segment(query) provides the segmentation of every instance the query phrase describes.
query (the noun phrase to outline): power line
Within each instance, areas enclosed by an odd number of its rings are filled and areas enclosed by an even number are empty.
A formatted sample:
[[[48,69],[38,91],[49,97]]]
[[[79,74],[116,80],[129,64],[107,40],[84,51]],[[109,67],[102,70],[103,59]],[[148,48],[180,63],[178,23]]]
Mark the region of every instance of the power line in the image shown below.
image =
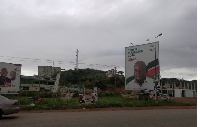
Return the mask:
[[[120,67],[124,68],[124,66],[114,65],[99,64],[95,63],[82,63],[78,62],[78,57],[77,58],[76,62],[71,61],[69,62],[61,60],[57,60],[56,62],[56,60],[48,59],[35,58],[25,57],[20,57],[10,56],[6,56],[0,55],[0,59],[3,59],[4,58],[8,61],[16,60],[22,62],[26,62],[30,61],[36,63],[40,62],[39,63],[45,62],[53,64],[52,65],[56,63],[60,65],[63,65],[67,63],[70,64],[76,65],[77,69],[79,64],[80,65],[83,64],[81,65],[92,66],[110,67],[108,68],[116,67]],[[78,52],[79,52],[77,48],[77,53],[76,55],[78,56]]]

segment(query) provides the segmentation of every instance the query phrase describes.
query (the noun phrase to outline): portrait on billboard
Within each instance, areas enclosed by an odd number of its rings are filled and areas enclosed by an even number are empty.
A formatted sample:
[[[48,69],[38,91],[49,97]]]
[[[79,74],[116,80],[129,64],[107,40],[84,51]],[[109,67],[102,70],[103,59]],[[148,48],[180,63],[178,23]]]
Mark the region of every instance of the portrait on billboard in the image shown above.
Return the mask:
[[[151,43],[143,45],[126,47],[125,52],[126,52],[126,56],[125,66],[126,64],[125,70],[126,68],[125,75],[125,90],[154,90],[155,85],[155,81],[159,78],[155,75],[159,75],[159,71],[158,52],[158,42],[154,42],[156,43]]]
[[[16,71],[10,71],[10,75],[11,81],[14,81],[16,78]]]
[[[2,68],[1,71],[0,82],[0,86],[5,87],[10,87],[11,85],[11,79],[6,76],[8,76],[8,72],[7,68]]]
[[[19,91],[20,83],[21,66],[21,64],[16,64],[8,63],[0,62],[0,93],[17,93]]]

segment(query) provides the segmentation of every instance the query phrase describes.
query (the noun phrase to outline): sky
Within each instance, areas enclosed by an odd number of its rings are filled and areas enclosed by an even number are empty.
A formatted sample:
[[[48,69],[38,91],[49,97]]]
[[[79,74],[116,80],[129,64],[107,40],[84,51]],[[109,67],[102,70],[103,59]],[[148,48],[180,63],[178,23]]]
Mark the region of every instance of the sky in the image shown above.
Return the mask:
[[[189,80],[197,79],[197,0],[109,0],[24,0],[1,0],[0,3],[0,54],[0,61],[4,62],[22,64],[21,75],[33,75],[38,73],[38,66],[51,66],[60,67],[66,70],[75,68],[76,58],[76,53],[78,48],[78,68],[82,69],[87,68],[91,68],[101,70],[108,70],[116,68],[117,70],[125,71],[125,47],[144,44],[155,41],[159,41],[159,57],[161,78],[175,78]],[[161,33],[163,35],[156,38],[154,38]]]

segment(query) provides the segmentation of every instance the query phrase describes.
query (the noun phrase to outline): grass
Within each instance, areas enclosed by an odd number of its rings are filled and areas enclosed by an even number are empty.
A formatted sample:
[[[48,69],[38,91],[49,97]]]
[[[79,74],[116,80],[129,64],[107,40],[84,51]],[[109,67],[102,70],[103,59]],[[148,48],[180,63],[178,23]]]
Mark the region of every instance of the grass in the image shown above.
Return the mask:
[[[103,96],[99,97],[99,99],[98,103],[92,104],[79,104],[79,98],[77,97],[73,97],[72,99],[68,100],[62,99],[59,97],[42,98],[42,101],[33,101],[29,100],[27,96],[19,96],[21,95],[15,96],[11,95],[7,95],[7,97],[11,99],[18,99],[21,105],[21,110],[56,110],[75,109],[79,109],[86,108],[90,109],[99,108],[121,107],[139,107],[158,106],[193,106],[196,104],[188,103],[184,103],[178,102],[171,100],[162,100],[156,101],[152,100],[146,101],[140,101],[137,99],[132,99],[124,98],[120,96]],[[34,105],[36,106],[31,106],[32,103],[36,104]]]
[[[130,99],[126,99],[121,97],[101,97],[100,99],[99,97],[99,102],[95,104],[82,104],[84,105],[79,104],[78,99],[79,98],[73,98],[70,100],[65,100],[58,98],[43,98],[43,100],[41,102],[35,101],[35,106],[30,106],[31,102],[32,104],[33,102],[25,98],[20,100],[21,106],[21,110],[57,110],[74,109],[78,109],[87,108],[91,109],[98,108],[120,107],[139,107],[158,106],[191,106],[195,104],[186,103],[182,103],[173,101],[167,101],[163,100],[159,101],[142,101]]]

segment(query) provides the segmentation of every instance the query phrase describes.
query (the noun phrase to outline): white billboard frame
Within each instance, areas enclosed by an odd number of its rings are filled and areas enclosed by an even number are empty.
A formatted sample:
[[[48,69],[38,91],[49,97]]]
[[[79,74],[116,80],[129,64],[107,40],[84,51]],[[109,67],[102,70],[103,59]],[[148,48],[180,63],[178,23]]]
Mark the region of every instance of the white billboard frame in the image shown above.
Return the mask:
[[[140,45],[125,47],[125,90],[154,90],[155,86],[159,84],[160,67],[159,64],[159,41],[154,42]],[[156,71],[156,75],[155,77],[155,73]],[[143,74],[140,73],[142,72]]]

